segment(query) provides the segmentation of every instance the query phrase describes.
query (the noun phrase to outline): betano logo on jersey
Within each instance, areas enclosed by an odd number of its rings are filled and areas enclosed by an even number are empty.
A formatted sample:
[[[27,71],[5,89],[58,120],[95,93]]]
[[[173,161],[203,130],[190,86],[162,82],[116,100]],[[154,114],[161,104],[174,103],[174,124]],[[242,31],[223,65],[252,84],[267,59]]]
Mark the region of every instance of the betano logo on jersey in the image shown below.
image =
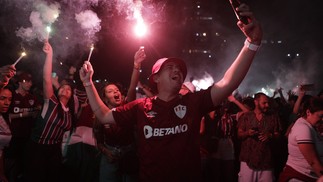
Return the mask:
[[[143,129],[144,134],[146,139],[153,137],[157,137],[171,135],[187,132],[188,130],[188,125],[186,124],[181,124],[183,125],[178,125],[173,127],[165,128],[152,128],[151,126],[147,125],[144,126]]]
[[[146,139],[153,137],[158,137],[183,133],[188,131],[188,125],[186,124],[181,124],[183,125],[178,125],[173,127],[163,128],[152,128],[151,126],[147,125],[144,126],[143,129],[144,134]],[[181,119],[183,119],[186,113],[186,106],[179,104],[178,106],[174,107],[174,111],[177,117],[178,117]],[[157,113],[153,111],[149,111],[151,112],[146,113],[146,116],[151,118],[156,117]]]

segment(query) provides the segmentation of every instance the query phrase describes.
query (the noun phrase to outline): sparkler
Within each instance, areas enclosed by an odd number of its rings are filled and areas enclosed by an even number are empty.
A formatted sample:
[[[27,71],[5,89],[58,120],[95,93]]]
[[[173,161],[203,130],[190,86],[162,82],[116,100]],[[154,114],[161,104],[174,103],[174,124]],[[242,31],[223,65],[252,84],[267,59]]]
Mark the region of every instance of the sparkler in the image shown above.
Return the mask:
[[[46,39],[48,42],[49,38],[49,35],[51,31],[51,27],[49,26],[48,26],[46,28],[47,35]]]
[[[93,44],[92,44],[89,55],[87,61],[90,61],[91,55],[94,48]]]
[[[13,65],[14,67],[25,55],[26,57],[26,53],[24,52],[22,52],[20,57],[17,59]]]

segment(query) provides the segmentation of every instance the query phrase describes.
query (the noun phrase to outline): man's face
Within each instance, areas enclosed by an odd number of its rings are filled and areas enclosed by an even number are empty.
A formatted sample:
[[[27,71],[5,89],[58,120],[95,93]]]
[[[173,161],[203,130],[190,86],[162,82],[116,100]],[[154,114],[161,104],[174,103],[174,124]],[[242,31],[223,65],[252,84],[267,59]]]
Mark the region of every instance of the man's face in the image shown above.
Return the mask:
[[[167,88],[176,89],[178,93],[184,81],[183,74],[179,66],[179,65],[174,62],[168,62],[164,64],[161,69],[156,75],[155,82],[161,86],[161,88]]]
[[[8,111],[10,103],[11,103],[12,98],[12,94],[10,90],[8,89],[0,89],[0,113],[6,113]]]
[[[30,80],[21,80],[23,81],[19,82],[20,87],[24,90],[27,91],[29,91],[32,86],[32,81]]]
[[[268,111],[269,105],[269,101],[268,97],[262,95],[257,99],[255,100],[255,104],[257,109],[259,109],[262,113],[266,113]]]
[[[104,90],[104,94],[105,98],[104,101],[105,99],[106,104],[113,106],[111,107],[116,107],[120,105],[121,105],[122,101],[122,95],[119,89],[116,85],[112,84],[108,85],[107,85]]]

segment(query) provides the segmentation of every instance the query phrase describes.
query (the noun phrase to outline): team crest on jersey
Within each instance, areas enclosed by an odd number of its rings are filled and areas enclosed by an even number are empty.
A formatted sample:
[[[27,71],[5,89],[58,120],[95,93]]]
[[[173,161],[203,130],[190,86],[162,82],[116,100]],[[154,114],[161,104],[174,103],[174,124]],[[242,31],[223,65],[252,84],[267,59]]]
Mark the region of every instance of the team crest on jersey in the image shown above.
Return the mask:
[[[182,119],[185,115],[186,113],[186,109],[187,111],[186,106],[184,106],[180,104],[181,105],[179,105],[175,107],[174,108],[175,113],[178,117]]]
[[[34,100],[29,100],[29,104],[32,105],[34,105]]]

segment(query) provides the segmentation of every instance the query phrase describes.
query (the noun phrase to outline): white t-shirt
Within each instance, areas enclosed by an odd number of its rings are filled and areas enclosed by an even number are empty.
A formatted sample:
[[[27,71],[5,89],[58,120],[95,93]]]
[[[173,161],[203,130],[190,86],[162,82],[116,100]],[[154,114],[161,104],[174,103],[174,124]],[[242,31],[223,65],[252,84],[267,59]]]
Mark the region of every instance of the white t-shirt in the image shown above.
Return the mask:
[[[0,157],[2,154],[3,148],[8,145],[10,141],[12,136],[11,133],[10,129],[8,125],[2,115],[0,113]]]
[[[290,166],[297,171],[303,174],[313,178],[317,178],[317,176],[310,165],[308,163],[301,152],[298,146],[299,143],[305,143],[314,144],[316,150],[321,162],[323,161],[323,139],[319,134],[313,127],[312,125],[303,118],[301,117],[296,121],[291,130],[291,131],[288,136],[288,154],[289,152],[288,158],[286,164]]]

